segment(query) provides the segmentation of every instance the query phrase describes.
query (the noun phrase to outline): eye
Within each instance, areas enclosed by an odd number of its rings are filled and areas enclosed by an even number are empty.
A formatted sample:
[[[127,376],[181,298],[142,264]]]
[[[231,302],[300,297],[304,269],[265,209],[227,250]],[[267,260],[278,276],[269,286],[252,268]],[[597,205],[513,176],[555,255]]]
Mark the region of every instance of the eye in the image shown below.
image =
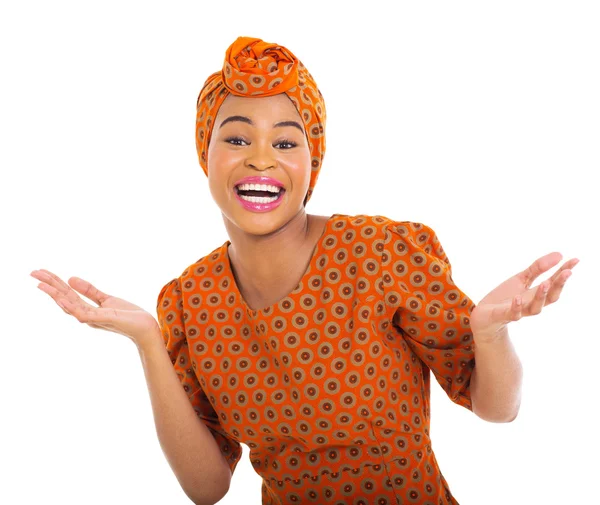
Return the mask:
[[[279,147],[283,149],[290,149],[297,146],[297,144],[293,141],[285,139],[283,139],[274,144],[275,147]]]
[[[246,141],[242,138],[240,137],[229,137],[225,139],[225,142],[234,145],[239,146],[248,145]]]

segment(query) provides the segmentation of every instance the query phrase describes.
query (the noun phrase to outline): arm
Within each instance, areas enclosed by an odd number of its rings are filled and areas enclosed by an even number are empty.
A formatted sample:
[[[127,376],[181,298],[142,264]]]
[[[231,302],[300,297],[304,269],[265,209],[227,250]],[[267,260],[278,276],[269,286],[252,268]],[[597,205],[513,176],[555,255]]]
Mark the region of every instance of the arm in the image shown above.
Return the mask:
[[[522,367],[509,338],[507,326],[510,322],[541,313],[543,307],[557,301],[567,280],[571,274],[571,270],[579,260],[575,258],[564,263],[551,277],[535,287],[530,287],[537,277],[556,265],[563,256],[555,252],[544,256],[535,261],[531,266],[508,279],[493,290],[472,310],[470,322],[473,334],[475,354],[475,367],[470,384],[475,413],[483,419],[494,422],[510,422],[516,418],[519,408],[521,397]]]
[[[213,505],[225,496],[229,488],[231,476],[231,471],[212,434],[197,416],[177,376],[167,352],[161,335],[158,331],[152,337],[145,339],[143,344],[137,346],[143,366],[151,401],[156,429],[161,447],[184,492],[197,505]]]
[[[479,417],[487,421],[500,423],[513,421],[517,416],[521,401],[521,392],[523,371],[521,363],[516,353],[507,331],[499,338],[490,342],[486,341],[474,334],[475,367],[473,371],[470,383],[472,403],[472,411]]]

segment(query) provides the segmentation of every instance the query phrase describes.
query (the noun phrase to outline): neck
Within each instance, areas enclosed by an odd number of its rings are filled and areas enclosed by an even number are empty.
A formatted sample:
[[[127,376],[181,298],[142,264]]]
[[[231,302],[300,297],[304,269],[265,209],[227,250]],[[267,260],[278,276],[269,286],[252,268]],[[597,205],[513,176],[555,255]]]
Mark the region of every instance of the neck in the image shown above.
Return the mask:
[[[304,260],[309,257],[314,247],[311,231],[314,229],[313,216],[307,215],[303,209],[282,227],[266,235],[254,235],[246,232],[224,217],[225,226],[230,239],[230,245],[228,249],[229,258],[239,287],[246,300],[266,300],[279,290],[284,288],[287,280],[296,276],[299,270],[306,267]]]

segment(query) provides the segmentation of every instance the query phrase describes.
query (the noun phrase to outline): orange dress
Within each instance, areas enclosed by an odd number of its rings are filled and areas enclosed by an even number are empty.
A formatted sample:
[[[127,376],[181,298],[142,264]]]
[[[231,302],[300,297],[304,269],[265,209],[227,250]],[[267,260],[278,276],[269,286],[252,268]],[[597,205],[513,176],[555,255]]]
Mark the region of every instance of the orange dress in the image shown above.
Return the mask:
[[[262,505],[315,504],[389,505],[415,503],[425,505],[457,504],[439,468],[430,443],[430,370],[451,400],[471,411],[470,378],[475,365],[469,317],[475,305],[451,280],[451,266],[433,230],[422,223],[394,221],[382,216],[334,214],[328,221],[307,268],[296,289],[271,307],[256,311],[249,309],[238,290],[228,257],[229,241],[193,264],[161,289],[157,303],[158,319],[170,358],[195,411],[212,433],[233,472],[242,454],[240,443],[248,445],[253,468],[262,478]]]

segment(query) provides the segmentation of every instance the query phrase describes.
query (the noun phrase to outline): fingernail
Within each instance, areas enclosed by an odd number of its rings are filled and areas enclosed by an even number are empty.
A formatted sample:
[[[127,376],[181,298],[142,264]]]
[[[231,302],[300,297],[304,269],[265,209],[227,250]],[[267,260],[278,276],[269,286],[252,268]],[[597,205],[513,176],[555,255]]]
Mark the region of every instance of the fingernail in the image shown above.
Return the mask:
[[[549,286],[550,288],[549,284],[545,284],[543,287],[543,292],[546,293],[549,291]]]

